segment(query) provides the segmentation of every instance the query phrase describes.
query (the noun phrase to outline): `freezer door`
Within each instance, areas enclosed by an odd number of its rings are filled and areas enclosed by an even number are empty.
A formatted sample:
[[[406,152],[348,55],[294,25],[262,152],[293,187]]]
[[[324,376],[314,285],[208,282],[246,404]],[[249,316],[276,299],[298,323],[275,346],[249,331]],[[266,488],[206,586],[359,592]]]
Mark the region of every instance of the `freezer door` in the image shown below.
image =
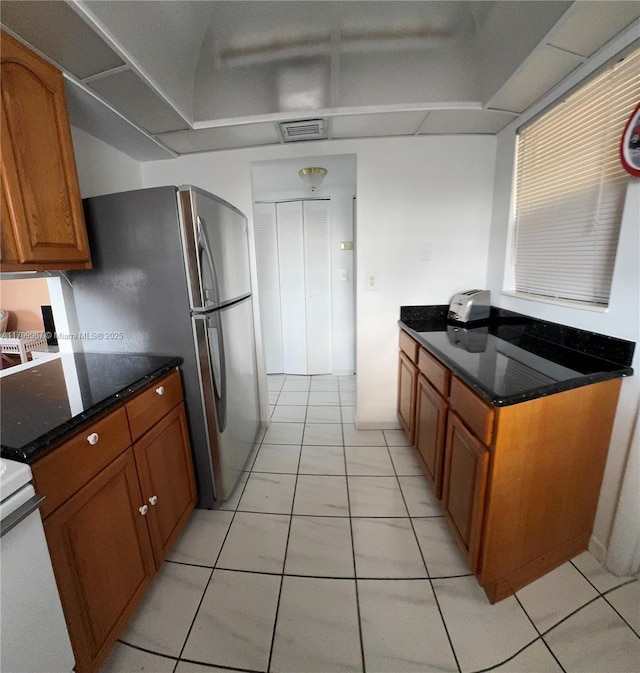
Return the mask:
[[[198,189],[191,187],[181,189],[180,198],[184,231],[185,251],[190,278],[192,310],[211,310],[231,303],[251,293],[247,224],[247,220],[243,214],[225,201]]]
[[[255,445],[260,427],[260,415],[256,367],[251,296],[240,302],[206,314],[195,314],[194,319],[195,331],[201,363],[203,398],[209,431],[217,502],[223,501],[229,496],[245,467],[249,455]]]

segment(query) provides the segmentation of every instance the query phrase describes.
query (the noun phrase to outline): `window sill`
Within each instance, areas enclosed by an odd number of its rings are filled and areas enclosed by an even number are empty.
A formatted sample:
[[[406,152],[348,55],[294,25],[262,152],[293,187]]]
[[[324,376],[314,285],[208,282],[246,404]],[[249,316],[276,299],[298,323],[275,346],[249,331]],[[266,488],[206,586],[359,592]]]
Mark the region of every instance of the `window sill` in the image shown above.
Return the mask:
[[[608,313],[608,307],[603,305],[591,304],[563,299],[557,299],[550,297],[534,295],[512,291],[504,290],[500,293],[505,296],[531,301],[538,303],[542,303],[565,307],[566,308],[576,309],[600,313]]]

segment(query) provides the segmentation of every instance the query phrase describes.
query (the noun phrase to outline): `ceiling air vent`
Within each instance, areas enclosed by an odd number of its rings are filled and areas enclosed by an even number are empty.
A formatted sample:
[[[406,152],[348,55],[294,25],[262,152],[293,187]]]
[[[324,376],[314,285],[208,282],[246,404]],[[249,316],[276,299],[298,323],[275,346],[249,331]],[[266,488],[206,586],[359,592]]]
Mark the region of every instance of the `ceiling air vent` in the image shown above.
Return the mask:
[[[291,142],[307,140],[314,140],[325,139],[327,138],[325,123],[323,119],[312,119],[310,120],[301,120],[285,122],[281,122],[280,126],[284,142]]]

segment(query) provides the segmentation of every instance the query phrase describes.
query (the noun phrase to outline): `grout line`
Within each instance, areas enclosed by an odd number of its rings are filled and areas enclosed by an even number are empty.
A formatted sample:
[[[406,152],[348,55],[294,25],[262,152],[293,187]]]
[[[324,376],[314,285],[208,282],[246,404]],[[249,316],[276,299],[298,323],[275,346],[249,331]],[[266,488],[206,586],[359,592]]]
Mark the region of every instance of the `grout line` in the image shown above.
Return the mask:
[[[283,557],[279,591],[276,606],[272,631],[272,636],[271,640],[267,665],[267,671],[271,671],[271,664],[273,655],[280,604],[285,575],[284,574],[291,530],[293,515],[298,479],[298,475],[296,471],[296,477],[291,504],[291,509],[289,515],[289,524],[287,533],[287,537],[285,545],[285,552]],[[298,471],[299,469],[302,453],[302,442],[298,456]],[[304,436],[304,428],[303,430],[303,438]]]
[[[213,668],[217,670],[221,670],[230,671],[230,673],[265,673],[256,669],[240,668],[217,664],[212,664],[195,660],[189,659],[182,659],[177,663],[184,662],[191,664],[194,664],[202,667]]]
[[[433,578],[431,578],[428,566],[418,539],[413,522],[412,517],[409,516],[410,525],[414,535],[415,542],[423,562],[427,576],[438,612],[440,616],[451,650],[453,657],[459,673],[461,673],[461,668],[450,633],[433,584]],[[386,437],[383,432],[386,447],[395,475],[399,490],[408,513],[409,509],[393,460]]]
[[[602,597],[606,602],[616,613],[632,631],[640,639],[640,633],[636,632],[634,628],[627,620],[618,610],[607,598],[607,595],[620,588],[634,583],[638,581],[634,577],[622,584],[612,588],[601,594]]]
[[[360,600],[358,584],[358,577],[356,565],[355,544],[353,531],[351,505],[349,484],[346,454],[346,448],[344,442],[344,422],[341,426],[343,442],[342,449],[345,472],[344,478],[346,484],[347,500],[349,519],[349,525],[352,555],[354,584],[356,597],[356,603],[358,630],[363,673],[366,673],[366,660],[362,627],[362,621],[360,605]],[[342,405],[340,405],[341,417],[342,419]],[[339,399],[341,403],[341,394],[339,391]]]

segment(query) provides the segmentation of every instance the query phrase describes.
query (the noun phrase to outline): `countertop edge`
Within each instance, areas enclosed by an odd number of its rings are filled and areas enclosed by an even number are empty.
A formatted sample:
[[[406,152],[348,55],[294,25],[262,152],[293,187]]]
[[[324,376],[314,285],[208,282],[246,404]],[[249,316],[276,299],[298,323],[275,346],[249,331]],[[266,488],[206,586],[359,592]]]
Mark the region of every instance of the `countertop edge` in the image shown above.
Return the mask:
[[[512,405],[532,400],[599,382],[631,376],[633,372],[632,367],[622,367],[618,370],[584,375],[576,378],[552,384],[514,395],[502,397],[497,396],[479,384],[477,380],[436,348],[424,341],[420,334],[407,325],[400,319],[398,323],[399,327],[408,334],[424,348],[440,360],[461,380],[493,406],[499,407]]]
[[[141,378],[132,384],[74,417],[19,449],[0,444],[2,457],[31,465],[52,451],[91,421],[119,405],[143,389],[149,384],[182,364],[183,360],[179,357],[173,357],[166,364]]]

